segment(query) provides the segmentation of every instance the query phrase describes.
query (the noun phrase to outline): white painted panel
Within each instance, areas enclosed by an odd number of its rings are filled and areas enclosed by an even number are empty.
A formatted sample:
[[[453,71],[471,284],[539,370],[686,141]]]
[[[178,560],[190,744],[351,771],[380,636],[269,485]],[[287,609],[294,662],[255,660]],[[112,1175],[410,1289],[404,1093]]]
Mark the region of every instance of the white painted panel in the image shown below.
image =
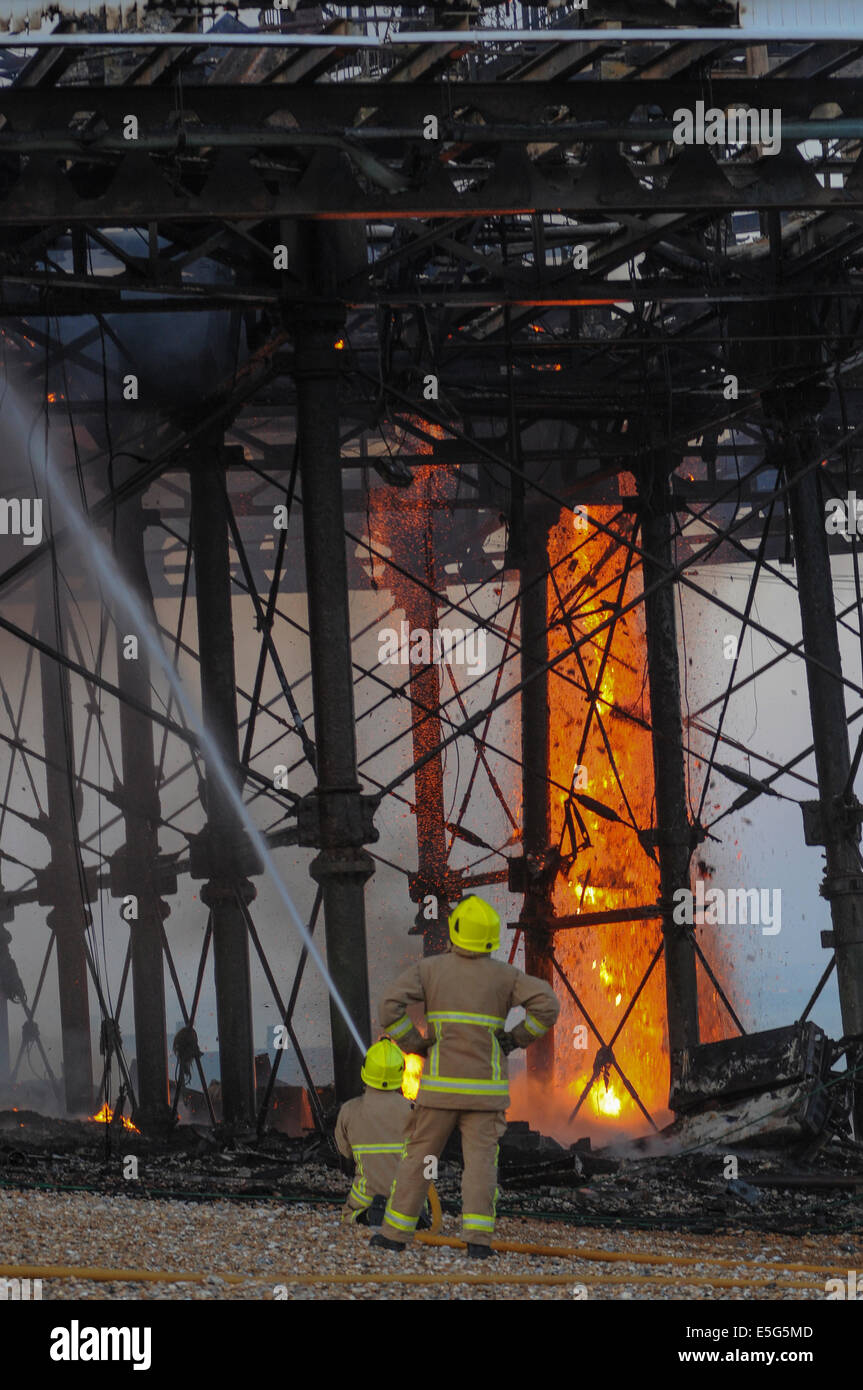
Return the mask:
[[[861,6],[858,0],[741,0],[740,9],[741,26],[745,28],[773,28],[781,32],[793,31],[795,27],[807,25],[845,25],[859,29],[861,17]]]

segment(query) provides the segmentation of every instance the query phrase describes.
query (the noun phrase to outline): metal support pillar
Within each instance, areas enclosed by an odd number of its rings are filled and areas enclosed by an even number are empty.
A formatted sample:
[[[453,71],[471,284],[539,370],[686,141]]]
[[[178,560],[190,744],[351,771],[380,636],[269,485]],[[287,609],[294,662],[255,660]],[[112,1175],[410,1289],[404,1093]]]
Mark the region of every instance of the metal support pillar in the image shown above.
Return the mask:
[[[169,909],[160,897],[157,871],[159,850],[158,829],[160,814],[152,721],[127,704],[119,702],[119,716],[123,785],[120,790],[126,842],[120,853],[119,892],[135,895],[137,916],[129,920],[139,1106],[132,1119],[143,1129],[159,1129],[171,1123],[168,1071],[167,1034],[161,924]],[[146,567],[144,545],[145,518],[140,496],[132,496],[118,509],[113,539],[118,561],[147,611],[152,612],[152,596]],[[150,705],[150,666],[142,634],[117,633],[118,686],[141,705]],[[127,635],[137,637],[137,651],[130,660],[125,639]]]
[[[23,990],[17,970],[9,950],[12,938],[6,924],[14,921],[14,909],[10,907],[0,908],[0,1089],[10,1082],[11,1061],[8,1005],[11,999],[23,998]]]
[[[328,965],[332,978],[361,1037],[372,1040],[366,944],[364,885],[374,870],[374,862],[362,846],[364,837],[361,789],[357,773],[348,588],[337,402],[340,355],[334,346],[343,318],[318,306],[295,325],[297,404],[316,750],[320,852],[311,865],[312,876],[322,885]],[[336,1097],[341,1102],[361,1092],[361,1056],[341,1015],[331,999],[330,1006]]]
[[[211,909],[223,1122],[230,1128],[252,1127],[255,1120],[255,1077],[248,930],[243,907],[255,898],[255,888],[242,873],[245,837],[233,806],[209,767],[206,782],[207,827],[204,836],[207,879],[199,897]],[[191,534],[194,562],[202,708],[204,723],[219,749],[230,774],[236,776],[239,754],[225,468],[220,455],[221,439],[212,435],[191,470]]]
[[[46,918],[56,940],[64,1089],[67,1113],[90,1114],[93,1107],[93,1081],[86,945],[89,910],[86,904],[75,845],[79,810],[68,772],[74,761],[69,671],[44,653],[40,655],[47,811],[43,828],[50,847],[50,863],[43,880],[44,898],[53,904]],[[39,577],[37,592],[37,623],[40,637],[54,648],[64,648],[56,614],[51,565]]]
[[[10,1074],[10,1051],[8,1013],[8,1002],[5,992],[0,984],[0,1089],[9,1082]]]
[[[442,757],[440,752],[416,770],[414,796],[417,833],[418,867],[414,890],[420,902],[415,929],[422,932],[424,956],[437,954],[447,949],[449,938],[448,926],[447,873],[448,863]],[[410,679],[413,755],[416,763],[441,743],[440,702],[440,675],[437,666],[432,663],[412,669]],[[437,605],[433,593],[413,585],[404,602],[405,617],[410,629],[420,628],[432,634],[437,625]],[[425,551],[425,583],[432,589],[436,588],[433,549],[433,513],[429,508],[423,540]],[[437,899],[437,919],[425,919],[421,899],[430,893]]]
[[[693,845],[687,805],[674,583],[670,579],[645,597],[645,617],[655,786],[656,838],[660,868],[660,895],[664,949],[667,1019],[671,1072],[671,1107],[683,1053],[699,1043],[699,1025],[696,962],[692,928],[673,922],[673,895],[677,889],[689,889],[689,866]],[[673,565],[668,461],[653,454],[645,457],[639,478],[645,591],[656,585]]]
[[[810,660],[806,667],[817,779],[820,794],[818,842],[825,848],[825,877],[820,891],[830,904],[843,1031],[847,1035],[863,1034],[863,880],[857,846],[860,839],[859,807],[849,784],[850,756],[844,688],[841,683],[842,668],[824,510],[817,471],[809,466],[819,447],[817,431],[810,420],[788,429],[786,451],[790,509],[793,532],[804,652]],[[858,1141],[863,1135],[863,1080],[858,1080],[855,1090],[855,1128]],[[856,1049],[856,1065],[863,1063],[863,1047]]]
[[[537,668],[544,672],[528,681],[521,692],[521,740],[523,807],[522,821],[526,887],[519,923],[524,930],[526,972],[553,984],[553,967],[550,958],[553,880],[547,871],[551,836],[549,786],[549,721],[548,672],[544,670],[548,660],[548,519],[543,515],[525,510],[521,535],[521,597],[520,604],[521,680],[527,680]],[[554,1035],[550,1032],[532,1044],[526,1053],[527,1078],[536,1083],[552,1081],[554,1062]]]

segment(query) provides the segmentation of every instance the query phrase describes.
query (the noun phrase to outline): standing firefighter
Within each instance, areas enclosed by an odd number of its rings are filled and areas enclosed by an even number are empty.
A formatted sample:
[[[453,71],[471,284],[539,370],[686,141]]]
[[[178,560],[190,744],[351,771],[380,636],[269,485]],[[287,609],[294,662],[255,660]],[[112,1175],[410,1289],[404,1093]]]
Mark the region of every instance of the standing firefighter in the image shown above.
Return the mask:
[[[550,985],[490,956],[500,945],[500,919],[492,907],[477,896],[462,899],[449,917],[450,949],[444,954],[425,958],[402,974],[383,997],[380,1007],[380,1026],[407,1051],[428,1053],[405,1150],[385,1213],[383,1231],[370,1242],[385,1249],[402,1250],[412,1235],[429,1186],[429,1158],[438,1159],[454,1127],[460,1128],[464,1166],[462,1186],[462,1228],[470,1256],[481,1259],[490,1255],[495,1219],[498,1143],[506,1127],[505,1112],[509,1102],[506,1055],[544,1035],[553,1025],[561,1007]],[[433,1035],[426,1039],[413,1025],[406,1011],[409,1003],[422,1003]],[[515,1006],[524,1006],[526,1017],[509,1032],[503,1031],[508,1011]]]
[[[355,1166],[354,1179],[346,1201],[343,1218],[369,1225],[380,1225],[386,1200],[392,1188],[396,1170],[405,1146],[405,1138],[412,1112],[411,1103],[401,1092],[405,1063],[402,1051],[392,1042],[386,1039],[373,1044],[366,1055],[360,1075],[366,1088],[362,1096],[347,1101],[339,1111],[335,1133],[337,1147],[344,1158],[353,1158]]]

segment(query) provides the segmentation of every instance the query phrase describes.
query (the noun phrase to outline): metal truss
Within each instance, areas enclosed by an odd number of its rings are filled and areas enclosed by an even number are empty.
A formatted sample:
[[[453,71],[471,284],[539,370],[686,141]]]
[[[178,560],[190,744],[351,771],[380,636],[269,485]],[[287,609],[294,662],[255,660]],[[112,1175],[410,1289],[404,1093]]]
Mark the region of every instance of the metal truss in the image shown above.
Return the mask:
[[[195,566],[195,470],[213,470],[228,579],[259,645],[252,668],[236,679],[235,771],[273,846],[320,847],[313,798],[319,735],[311,693],[317,634],[291,614],[283,596],[305,589],[305,574],[272,509],[307,505],[300,473],[307,350],[300,320],[332,317],[326,370],[336,379],[348,587],[389,592],[389,610],[480,627],[498,652],[490,690],[446,664],[411,670],[403,680],[358,653],[367,632],[351,633],[359,777],[380,838],[355,827],[344,843],[402,876],[428,950],[440,942],[420,910],[429,894],[443,907],[471,888],[505,882],[533,903],[516,927],[539,968],[558,979],[593,1034],[597,1050],[575,1112],[612,1069],[649,1123],[656,1122],[619,1057],[658,964],[705,982],[733,1029],[744,1030],[716,963],[692,934],[671,938],[669,885],[680,881],[680,822],[661,807],[647,824],[615,759],[615,724],[628,720],[676,764],[697,804],[680,810],[692,849],[765,794],[821,804],[833,897],[855,895],[837,845],[854,855],[854,763],[825,773],[823,727],[814,731],[817,779],[800,770],[812,747],[781,763],[725,732],[731,702],[755,680],[731,665],[723,694],[682,723],[605,701],[600,685],[627,614],[649,614],[683,586],[747,631],[771,637],[778,661],[802,657],[811,684],[826,677],[857,698],[863,690],[812,637],[812,590],[774,562],[813,549],[803,518],[860,483],[862,96],[859,41],[771,51],[765,74],[746,73],[743,39],[639,48],[610,30],[608,40],[468,55],[434,43],[387,55],[374,74],[333,46],[199,56],[181,47],[124,57],[113,70],[59,47],[30,58],[0,95],[0,310],[8,385],[40,389],[46,418],[62,429],[93,520],[109,529],[136,511],[143,570],[154,597],[177,596],[177,627],[162,634],[177,660],[197,660],[206,690],[215,664],[188,633]],[[239,852],[220,870],[207,846],[203,759],[175,710],[110,669],[108,615],[95,641],[68,596],[61,534],[0,573],[0,592],[25,601],[53,573],[55,632],[0,619],[22,648],[21,685],[1,689],[8,754],[0,829],[18,820],[58,858],[65,838],[83,907],[83,958],[104,1019],[106,1072],[113,1055],[140,1114],[133,1082],[113,1033],[134,968],[132,935],[115,991],[89,904],[129,886],[101,838],[130,828],[129,770],[105,712],[126,710],[155,734],[149,824],[159,850],[150,887],[158,945],[186,1028],[194,1029],[205,973],[226,912],[254,951],[303,1072],[319,1127],[325,1121],[295,1018],[308,952],[287,985],[262,944],[253,903],[256,866]],[[563,797],[567,843],[533,827],[519,857],[517,804],[534,755],[504,734],[501,716],[543,683],[561,686],[586,709],[582,740],[600,738],[613,778],[602,801],[541,770],[543,797]],[[186,409],[120,402],[130,351],[123,326],[142,313],[227,314],[243,326],[245,357]],[[564,961],[566,932],[661,923],[656,944],[612,1031],[595,1018]],[[560,915],[552,900],[561,865],[596,845],[611,824],[657,869],[657,901]],[[673,146],[672,114],[708,96],[712,104],[782,110],[783,154]],[[184,874],[216,883],[192,980],[183,980],[159,912]],[[605,552],[580,589],[566,577],[582,546],[528,567],[524,541],[583,504]],[[20,730],[38,652],[44,690],[59,671],[66,753],[29,747]],[[58,906],[58,881],[37,863],[6,853],[0,907]],[[766,573],[787,585],[804,611],[804,637],[793,643],[757,621],[755,584]],[[50,956],[68,939],[54,921],[38,976],[8,998],[26,1017],[12,1077],[35,1045]],[[743,608],[719,600],[692,571],[734,558],[752,566]],[[524,633],[531,601],[541,590],[563,644],[539,660]],[[98,832],[84,834],[67,804],[64,837],[50,829],[51,777],[70,803],[98,806]],[[416,508],[434,541],[427,552],[392,545],[393,525]],[[386,827],[406,810],[417,817],[417,869],[405,864]],[[852,540],[856,595],[836,619],[863,644],[857,538]],[[297,676],[287,654],[294,639],[308,644],[310,667]],[[401,708],[410,718],[378,738],[376,719]],[[262,1129],[275,1093],[276,1067],[254,1117]],[[274,789],[271,761],[277,748],[292,790]],[[178,1084],[195,1064],[211,1120],[216,1112],[193,1049]],[[857,945],[851,928],[837,924],[836,958]],[[529,856],[543,860],[543,881],[524,880]],[[653,639],[651,674],[672,664]],[[273,246],[287,246],[289,270],[274,270]],[[309,925],[327,912],[321,880]],[[427,115],[438,119],[437,139],[422,138]],[[123,138],[126,115],[137,117],[137,139]],[[504,521],[505,548],[487,548]],[[846,820],[829,822],[837,796]]]

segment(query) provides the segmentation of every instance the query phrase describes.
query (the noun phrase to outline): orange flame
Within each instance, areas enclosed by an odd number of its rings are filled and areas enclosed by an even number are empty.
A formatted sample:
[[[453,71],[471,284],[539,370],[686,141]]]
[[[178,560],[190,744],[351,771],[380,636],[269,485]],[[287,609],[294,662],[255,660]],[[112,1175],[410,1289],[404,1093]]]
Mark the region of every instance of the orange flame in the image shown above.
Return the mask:
[[[420,1083],[420,1079],[424,1064],[424,1058],[416,1054],[405,1054],[405,1069],[401,1088],[404,1096],[410,1100],[415,1099],[418,1093]]]
[[[109,1125],[113,1123],[114,1119],[114,1112],[106,1101],[97,1113],[89,1117],[91,1121],[102,1123]],[[124,1129],[140,1135],[141,1132],[133,1123],[124,1116],[120,1115],[119,1119]]]
[[[548,592],[549,657],[585,637],[579,653],[559,661],[549,685],[550,757],[552,843],[563,842],[564,866],[552,894],[557,917],[654,904],[659,896],[659,868],[641,846],[631,822],[643,831],[652,827],[654,785],[643,607],[630,610],[616,625],[589,636],[613,614],[613,607],[637,597],[643,585],[641,569],[634,563],[624,585],[625,545],[633,523],[610,507],[590,507],[588,516],[619,533],[620,541],[591,527],[574,532],[569,512],[549,532],[549,561],[555,575]],[[661,922],[653,920],[568,929],[555,936],[558,959],[606,1044],[611,1040],[661,940]],[[660,957],[614,1045],[614,1057],[657,1124],[666,1121],[670,1074],[663,961]],[[566,1093],[571,1110],[591,1079],[600,1043],[571,999],[566,998],[556,1030],[555,1089]],[[648,1123],[614,1066],[600,1068],[578,1118],[639,1129]],[[717,994],[699,969],[702,1041],[724,1037]],[[580,792],[605,806],[621,820],[605,819],[576,798]],[[581,744],[590,698],[585,685],[596,691],[597,705],[583,750]],[[727,963],[715,960],[715,943],[709,949],[718,979],[728,974]],[[577,808],[590,843],[586,846],[571,808]],[[600,718],[607,736],[621,786],[600,729]],[[581,844],[570,844],[573,827]],[[559,786],[573,788],[573,801]]]

